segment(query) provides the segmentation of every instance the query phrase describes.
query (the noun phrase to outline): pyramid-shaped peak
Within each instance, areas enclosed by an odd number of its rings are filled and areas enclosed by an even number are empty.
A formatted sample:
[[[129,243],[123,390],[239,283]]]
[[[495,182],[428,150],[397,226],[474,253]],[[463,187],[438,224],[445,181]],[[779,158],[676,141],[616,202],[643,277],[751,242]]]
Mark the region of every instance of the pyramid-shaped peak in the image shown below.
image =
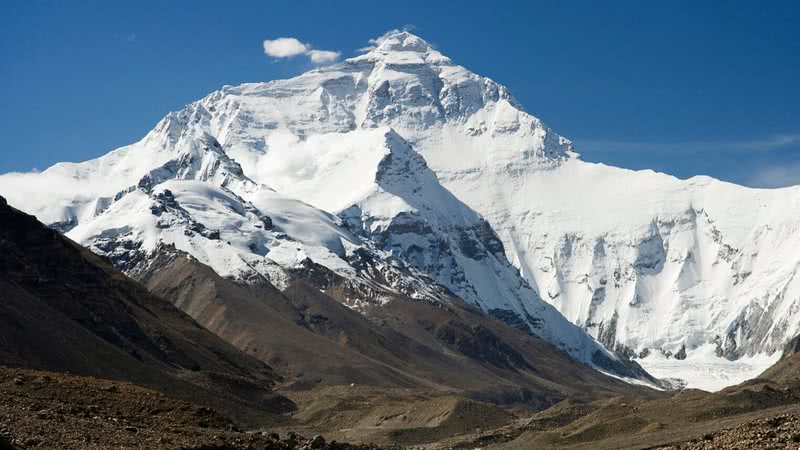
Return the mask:
[[[368,60],[374,62],[381,61],[396,64],[417,64],[422,63],[451,64],[450,59],[444,56],[425,40],[410,32],[403,30],[391,30],[383,35],[370,41],[373,45],[369,50],[369,52],[352,59],[351,61],[359,61]]]
[[[391,30],[375,40],[376,50],[384,52],[399,51],[411,51],[421,53],[426,53],[434,50],[432,46],[426,41],[420,37],[410,32],[403,30]]]

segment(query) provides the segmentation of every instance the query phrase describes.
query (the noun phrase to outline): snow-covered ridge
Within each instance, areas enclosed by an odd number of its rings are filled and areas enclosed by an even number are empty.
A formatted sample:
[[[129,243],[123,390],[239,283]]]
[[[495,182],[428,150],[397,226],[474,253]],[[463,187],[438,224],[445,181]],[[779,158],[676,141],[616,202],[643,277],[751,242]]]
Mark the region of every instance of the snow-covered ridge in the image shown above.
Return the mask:
[[[440,184],[435,174],[414,148],[390,127],[356,130],[346,134],[347,142],[338,142],[343,136],[336,133],[318,135],[305,141],[316,148],[311,165],[300,177],[290,171],[282,171],[288,179],[276,178],[281,191],[324,209],[337,213],[346,228],[366,241],[374,248],[392,255],[420,272],[424,273],[462,299],[496,315],[516,318],[532,327],[535,333],[553,342],[580,360],[600,364],[608,364],[610,355],[575,326],[566,322],[554,308],[539,299],[537,294],[520,278],[518,270],[507,261],[501,243],[488,223]],[[318,190],[319,186],[346,186],[350,187],[341,191]],[[286,149],[276,149],[274,154],[280,155]],[[308,183],[317,188],[309,190]]]
[[[249,283],[270,282],[282,288],[294,277],[312,277],[325,289],[331,279],[346,283],[349,304],[357,308],[365,302],[383,302],[398,294],[429,301],[451,301],[454,295],[508,321],[512,318],[581,361],[624,376],[648,379],[646,374],[624,364],[544,301],[521,279],[518,270],[507,261],[502,245],[486,221],[440,185],[435,175],[412,146],[390,127],[355,130],[346,134],[324,133],[305,140],[288,140],[262,157],[262,172],[281,192],[251,180],[207,130],[191,128],[209,119],[203,108],[194,107],[191,113],[171,114],[139,144],[115,159],[115,167],[127,167],[129,159],[165,154],[172,158],[150,158],[139,179],[124,179],[132,185],[118,191],[101,207],[72,221],[66,235],[112,260],[119,267],[135,277],[162,251],[185,251],[224,276]],[[77,165],[70,167],[91,181],[92,169],[102,164],[92,161],[87,168]]]
[[[307,256],[343,276],[355,277],[349,256],[358,247],[391,259],[488,310],[498,307],[518,315],[539,310],[540,298],[556,307],[566,318],[617,351],[639,359],[646,367],[649,362],[675,355],[697,362],[713,353],[729,360],[753,355],[764,361],[800,330],[800,288],[796,275],[800,259],[800,189],[754,190],[702,177],[683,180],[650,171],[631,171],[581,161],[572,144],[525,111],[504,86],[459,66],[411,32],[394,32],[381,37],[368,53],[290,79],[225,87],[175,113],[168,114],[142,141],[81,164],[58,164],[37,175],[0,175],[0,191],[11,203],[88,242],[104,230],[125,225],[123,219],[99,227],[122,203],[164,194],[164,185],[187,179],[168,189],[181,205],[191,180],[234,195],[246,213],[218,213],[252,225],[247,233],[262,236],[253,251],[245,237],[229,240],[238,259],[221,257],[214,269],[230,277],[250,270],[274,276]],[[292,245],[273,245],[269,232],[256,230],[260,215],[273,218]],[[204,244],[195,249],[188,244],[181,248],[193,254],[227,254]],[[251,261],[275,261],[272,273]],[[185,206],[189,216],[217,223]],[[450,254],[432,245],[444,241]],[[218,223],[222,237],[229,229]],[[524,281],[508,265],[518,267]],[[249,218],[248,207],[259,212]]]

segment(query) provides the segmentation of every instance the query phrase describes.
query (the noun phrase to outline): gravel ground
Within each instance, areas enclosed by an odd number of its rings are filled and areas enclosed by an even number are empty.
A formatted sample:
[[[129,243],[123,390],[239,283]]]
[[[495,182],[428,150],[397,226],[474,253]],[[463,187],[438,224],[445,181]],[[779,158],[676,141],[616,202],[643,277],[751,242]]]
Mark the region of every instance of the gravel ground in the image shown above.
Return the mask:
[[[100,379],[26,370],[0,368],[0,450],[31,450],[35,449],[84,450],[108,449],[121,450],[185,449],[206,450],[279,450],[302,449],[339,450],[374,450],[379,447],[367,445],[359,446],[330,442],[319,436],[308,438],[294,434],[281,436],[268,432],[245,432],[234,423],[214,410],[173,399],[156,392],[127,383],[114,382]]]
[[[757,420],[713,433],[706,434],[702,438],[672,446],[659,448],[663,450],[672,449],[691,450],[708,450],[712,449],[739,450],[759,449],[764,450],[790,449],[795,450],[800,449],[800,416],[792,414],[785,414],[773,417]]]

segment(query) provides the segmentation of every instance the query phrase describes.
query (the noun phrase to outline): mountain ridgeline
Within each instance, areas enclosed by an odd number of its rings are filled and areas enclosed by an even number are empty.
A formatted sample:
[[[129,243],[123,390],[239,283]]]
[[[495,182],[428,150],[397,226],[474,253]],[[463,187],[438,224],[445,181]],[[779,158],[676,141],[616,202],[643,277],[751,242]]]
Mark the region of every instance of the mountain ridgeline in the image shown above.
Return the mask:
[[[488,356],[478,344],[461,346],[456,330],[426,329],[424,340],[412,331],[417,325],[400,320],[388,337],[367,326],[407,307],[462,315],[473,308],[557,349],[584,364],[619,377],[659,384],[638,366],[674,355],[695,366],[745,357],[775,355],[800,329],[800,285],[796,276],[800,238],[800,189],[754,190],[701,177],[683,180],[650,171],[630,171],[582,161],[570,142],[527,113],[504,86],[459,66],[411,32],[391,32],[376,40],[376,45],[362,55],[285,80],[225,87],[165,117],[142,140],[84,163],[60,163],[40,173],[0,175],[0,191],[15,205],[111,261],[125,273],[144,282],[226,340],[266,361],[307,373],[256,333],[257,324],[247,322],[277,305],[306,324],[309,343],[333,332],[303,314],[303,308],[329,310],[366,335],[343,338],[349,343],[378,336],[389,346],[402,346],[407,338],[455,346],[470,354]],[[352,348],[354,364],[366,355],[385,363],[385,374],[361,372],[359,376],[413,384],[427,362],[405,374],[395,371],[408,356],[403,348]],[[217,311],[221,302],[266,294],[257,314],[237,316],[233,306]],[[304,289],[322,291],[315,304],[298,306],[291,293]],[[520,371],[531,361],[517,348],[503,360]],[[200,296],[197,283],[184,285],[198,273],[218,280]],[[343,381],[349,376],[334,364],[323,377]],[[179,270],[174,278],[162,278],[157,270]],[[451,379],[448,385],[468,390],[474,387]],[[251,301],[236,301],[243,311],[250,311]]]

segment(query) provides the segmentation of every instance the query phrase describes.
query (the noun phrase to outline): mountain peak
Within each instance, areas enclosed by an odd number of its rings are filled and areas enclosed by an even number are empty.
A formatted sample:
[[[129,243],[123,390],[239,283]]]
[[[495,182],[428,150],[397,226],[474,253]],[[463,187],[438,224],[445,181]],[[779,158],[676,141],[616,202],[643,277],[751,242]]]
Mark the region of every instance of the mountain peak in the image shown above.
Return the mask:
[[[427,41],[416,35],[404,30],[390,30],[379,38],[375,39],[377,45],[375,50],[382,51],[412,51],[420,53],[426,53],[434,49]]]
[[[367,53],[351,59],[355,61],[368,60],[382,60],[391,63],[451,63],[450,59],[440,53],[429,43],[422,38],[414,34],[404,30],[390,30],[383,35],[370,41],[373,45]]]

